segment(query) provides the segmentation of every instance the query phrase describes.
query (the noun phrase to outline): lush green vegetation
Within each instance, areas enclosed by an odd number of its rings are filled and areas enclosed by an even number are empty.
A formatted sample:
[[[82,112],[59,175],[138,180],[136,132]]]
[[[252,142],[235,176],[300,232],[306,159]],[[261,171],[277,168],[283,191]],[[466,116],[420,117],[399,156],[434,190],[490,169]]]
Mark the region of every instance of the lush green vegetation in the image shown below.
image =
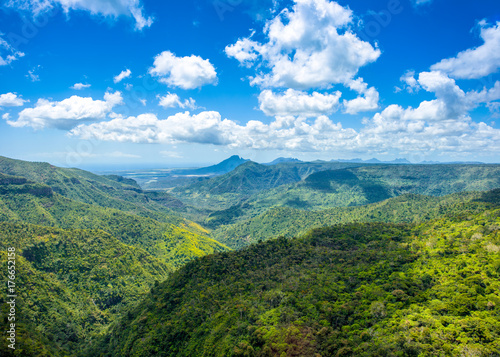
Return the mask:
[[[239,203],[240,201],[260,192],[266,192],[280,186],[296,183],[304,179],[315,172],[331,169],[338,169],[355,166],[354,164],[340,163],[284,163],[271,166],[262,165],[251,161],[239,166],[229,173],[213,178],[174,189],[172,193],[177,197],[193,206],[214,209],[224,209]]]
[[[478,192],[500,187],[500,165],[363,165],[348,163],[284,163],[266,166],[234,159],[234,171],[167,192],[141,190],[135,181],[115,175],[101,176],[75,169],[61,169],[45,163],[29,163],[0,157],[0,260],[5,263],[7,247],[16,247],[17,338],[18,349],[13,353],[0,343],[0,355],[37,356],[366,356],[500,356],[500,190]],[[2,320],[6,327],[6,288],[0,291]],[[213,232],[186,218],[195,218]],[[1,269],[0,276],[6,282],[7,269]],[[242,250],[229,252],[229,247]]]
[[[101,176],[85,171],[77,169],[69,169],[56,167],[47,163],[36,163],[10,159],[0,156],[0,173],[11,177],[15,176],[25,178],[31,182],[45,185],[50,187],[52,191],[73,200],[103,207],[113,208],[158,220],[165,220],[169,222],[183,220],[168,207],[179,205],[173,197],[167,201],[168,194],[163,193],[161,199],[146,192],[141,189],[135,181],[117,176]]]
[[[273,208],[258,216],[233,224],[219,226],[213,233],[214,238],[228,246],[237,249],[256,242],[279,236],[291,237],[305,234],[311,229],[343,223],[364,222],[409,223],[415,223],[427,221],[466,210],[477,213],[485,209],[486,203],[478,199],[483,195],[479,192],[471,192],[448,195],[443,197],[436,197],[411,194],[404,194],[400,196],[379,202],[363,206],[333,208],[324,210],[312,211],[287,207],[279,207]]]
[[[228,250],[225,246],[207,236],[207,231],[195,223],[173,216],[166,216],[160,221],[110,208],[87,204],[72,200],[53,192],[51,188],[45,185],[21,180],[23,179],[4,175],[4,184],[0,183],[0,221],[26,222],[39,225],[69,229],[101,229],[118,238],[124,243],[144,249],[173,268],[177,268],[193,258],[219,251]],[[11,184],[12,180],[18,180]]]
[[[203,222],[206,226],[214,229],[222,225],[237,223],[258,216],[275,207],[287,207],[311,211],[340,207],[359,206],[377,202],[409,193],[432,196],[442,196],[460,192],[489,190],[500,187],[500,165],[375,165],[352,167],[338,167],[330,169],[324,164],[290,163],[271,166],[264,166],[249,162],[230,173],[201,183],[172,191],[179,199],[195,206],[210,207],[217,210],[210,213]],[[300,174],[292,175],[297,169],[298,164],[304,169]],[[282,166],[286,166],[288,175],[283,174]],[[254,168],[259,169],[252,174]],[[295,180],[295,183],[286,183]]]
[[[5,269],[1,269],[0,278],[6,282],[7,247],[15,247],[17,255],[16,265],[17,349],[13,354],[4,343],[0,345],[0,355],[35,356],[72,356],[95,338],[107,326],[141,300],[154,284],[166,279],[170,273],[192,259],[215,252],[224,251],[228,248],[209,237],[206,230],[197,224],[170,214],[160,206],[151,205],[150,201],[164,201],[172,198],[162,193],[142,192],[138,187],[135,192],[148,199],[143,207],[134,199],[122,202],[110,196],[100,196],[99,190],[86,192],[89,196],[82,197],[75,192],[75,201],[56,192],[60,191],[59,181],[50,186],[42,182],[34,182],[31,178],[42,179],[30,171],[26,171],[26,178],[0,173],[0,254]],[[91,173],[77,174],[67,183],[69,191],[71,185],[78,185]],[[112,176],[105,179],[133,187],[133,182],[117,176]],[[40,164],[41,168],[49,170],[49,174],[59,177],[64,170]],[[7,311],[6,288],[0,292],[1,312]],[[89,204],[82,202],[91,195],[96,199]],[[2,313],[3,325],[8,327],[6,314]],[[124,211],[113,207],[117,206],[133,209]]]
[[[242,250],[204,257],[189,263],[153,289],[145,301],[116,323],[100,342],[92,347],[91,355],[102,356],[419,356],[499,356],[500,349],[500,191],[493,191],[481,198],[485,205],[483,212],[465,211],[455,216],[445,217],[418,225],[369,223],[340,225],[314,230],[300,239],[279,238],[250,246]]]
[[[141,299],[157,281],[163,281],[173,270],[168,265],[153,257],[145,251],[125,244],[102,230],[87,230],[50,228],[22,223],[2,222],[0,226],[0,247],[1,261],[5,263],[7,259],[7,248],[12,247],[16,248],[16,324],[18,332],[17,343],[18,348],[14,354],[8,353],[6,343],[0,343],[0,355],[5,356],[9,355],[24,356],[54,356],[72,355],[130,306]],[[2,326],[8,326],[6,312],[9,307],[6,303],[7,289],[1,289]],[[0,280],[7,282],[7,271],[6,264],[2,264],[4,268],[0,269]]]

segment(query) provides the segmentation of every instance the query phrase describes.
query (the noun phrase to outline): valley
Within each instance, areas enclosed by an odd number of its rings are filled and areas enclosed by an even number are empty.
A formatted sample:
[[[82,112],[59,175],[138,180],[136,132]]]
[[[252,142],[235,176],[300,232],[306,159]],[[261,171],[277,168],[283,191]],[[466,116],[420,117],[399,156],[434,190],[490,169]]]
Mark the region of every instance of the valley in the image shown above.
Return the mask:
[[[19,317],[18,343],[24,347],[14,353],[0,349],[2,355],[37,356],[352,356],[434,354],[454,356],[472,350],[483,356],[495,354],[500,342],[499,312],[500,212],[500,164],[441,164],[423,165],[363,162],[302,162],[282,159],[262,165],[236,156],[206,168],[178,169],[152,184],[150,176],[159,172],[144,173],[136,182],[137,171],[123,177],[112,172],[100,175],[85,171],[0,157],[0,249],[4,263],[8,246],[18,251]],[[438,348],[435,339],[444,339]]]

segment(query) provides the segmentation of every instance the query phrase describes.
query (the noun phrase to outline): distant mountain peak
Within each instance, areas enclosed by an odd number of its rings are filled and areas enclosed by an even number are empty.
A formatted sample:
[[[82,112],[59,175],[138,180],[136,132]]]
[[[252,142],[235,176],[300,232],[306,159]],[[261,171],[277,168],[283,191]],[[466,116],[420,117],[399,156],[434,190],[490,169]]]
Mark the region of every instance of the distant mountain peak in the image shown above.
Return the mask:
[[[283,163],[298,163],[302,162],[302,161],[296,158],[292,158],[280,157],[268,163],[264,163],[264,165],[269,165],[267,166]]]
[[[391,163],[400,164],[410,164],[412,163],[408,160],[404,158],[398,158],[396,159],[393,160],[389,162]]]
[[[223,174],[229,172],[233,170],[239,166],[249,161],[249,160],[243,158],[238,155],[234,155],[217,164],[206,167],[196,169],[188,170],[183,171],[184,174],[203,175],[218,175]]]
[[[234,161],[241,161],[245,162],[249,160],[244,159],[238,155],[233,155],[219,163],[220,164],[227,162]]]

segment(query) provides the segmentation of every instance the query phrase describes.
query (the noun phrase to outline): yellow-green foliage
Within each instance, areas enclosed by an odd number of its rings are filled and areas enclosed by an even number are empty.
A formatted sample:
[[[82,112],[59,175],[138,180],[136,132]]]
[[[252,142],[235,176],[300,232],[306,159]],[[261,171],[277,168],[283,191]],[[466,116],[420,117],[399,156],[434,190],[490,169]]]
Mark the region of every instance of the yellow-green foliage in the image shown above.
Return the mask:
[[[0,196],[0,221],[15,221],[68,229],[100,229],[109,233],[125,243],[142,248],[165,262],[172,268],[177,267],[190,260],[205,254],[227,250],[224,245],[208,237],[205,230],[198,225],[186,220],[179,220],[178,226],[171,223],[120,211],[115,209],[86,204],[66,198],[56,193],[46,196],[38,196],[20,189],[20,185],[0,185],[4,192]]]

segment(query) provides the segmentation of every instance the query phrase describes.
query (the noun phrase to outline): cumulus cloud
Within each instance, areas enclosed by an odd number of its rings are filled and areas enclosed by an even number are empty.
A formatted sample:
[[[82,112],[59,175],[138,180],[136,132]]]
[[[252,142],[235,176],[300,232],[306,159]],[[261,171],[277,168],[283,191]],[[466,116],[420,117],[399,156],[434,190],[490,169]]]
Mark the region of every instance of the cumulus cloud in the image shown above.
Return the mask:
[[[124,79],[130,77],[132,72],[131,71],[130,69],[126,69],[116,76],[115,75],[114,80],[113,78],[115,84],[120,82]]]
[[[89,125],[80,125],[72,130],[71,134],[87,139],[94,138],[101,140],[110,141],[142,143],[172,143],[183,142],[200,143],[220,145],[230,143],[225,135],[224,127],[234,125],[235,124],[227,120],[221,120],[220,114],[216,112],[203,112],[197,115],[192,115],[188,112],[183,113],[178,113],[163,120],[158,119],[156,115],[152,114],[143,114],[136,117],[129,117],[127,118],[119,117],[107,122],[94,123]]]
[[[258,57],[260,52],[265,51],[265,47],[254,41],[249,38],[244,38],[239,40],[234,44],[226,47],[225,52],[227,56],[232,57],[239,61],[243,65],[250,68],[253,63]],[[250,37],[252,37],[255,32],[254,31]]]
[[[183,89],[191,89],[198,88],[204,85],[217,83],[217,74],[215,69],[208,59],[204,59],[199,56],[194,55],[183,57],[176,57],[171,51],[165,51],[155,57],[153,67],[149,69],[149,73],[154,77],[158,77],[160,82],[164,83],[172,87],[179,87]]]
[[[390,106],[381,113],[377,113],[370,121],[365,122],[365,126],[357,138],[367,152],[390,152],[402,154],[420,154],[424,156],[434,153],[453,155],[464,153],[496,152],[500,151],[500,130],[491,127],[484,123],[476,123],[466,118],[460,119],[449,119],[440,121],[428,122],[420,118],[412,119],[408,115],[404,119],[400,116],[409,113],[398,106]]]
[[[310,94],[292,89],[289,89],[281,94],[277,94],[270,90],[263,90],[259,96],[260,109],[268,116],[286,116],[291,115],[296,116],[311,117],[331,113],[337,108],[341,94],[339,91],[332,94],[323,94],[316,92]]]
[[[496,106],[497,104],[491,103],[495,101],[500,100],[500,81],[496,81],[493,87],[489,89],[484,88],[481,92],[473,91],[468,93],[468,97],[474,102],[479,103],[488,103],[492,106]]]
[[[39,99],[34,108],[26,108],[19,113],[17,120],[8,122],[11,126],[18,127],[31,127],[35,129],[40,129],[48,127],[62,129],[69,129],[82,122],[92,121],[106,118],[107,115],[111,113],[113,107],[123,103],[123,99],[120,92],[106,93],[103,100],[94,100],[89,97],[72,96],[59,102],[45,99]]]
[[[1,94],[0,97],[0,107],[16,107],[23,106],[26,101],[20,97],[15,93],[9,92],[10,93]]]
[[[478,79],[489,75],[489,74],[497,72],[500,67],[500,22],[496,22],[496,26],[490,26],[486,21],[482,21],[479,25],[481,30],[480,37],[484,42],[481,46],[461,52],[455,57],[443,60],[431,67],[432,70],[445,73],[454,78],[461,79]]]
[[[354,99],[350,100],[344,100],[343,104],[344,106],[344,112],[350,114],[356,114],[360,112],[372,111],[378,109],[379,94],[377,90],[373,87],[368,87],[368,84],[364,82],[362,78],[357,78],[359,79],[349,81],[347,85],[350,89],[357,92],[360,96]]]
[[[436,105],[441,108],[439,116],[434,119],[453,118],[461,117],[466,114],[468,110],[472,109],[473,104],[462,89],[455,83],[455,80],[450,78],[441,72],[433,71],[429,72],[423,72],[419,74],[418,83],[423,89],[429,92],[435,93],[437,100],[435,101]],[[429,102],[423,102],[422,104]]]
[[[263,30],[268,42],[260,43],[248,38],[239,39],[235,44],[227,46],[225,51],[228,56],[237,59],[241,64],[249,66],[253,64],[269,71],[259,73],[253,78],[251,83],[265,87],[281,87],[297,89],[328,88],[335,84],[348,82],[354,78],[360,68],[376,60],[381,54],[380,50],[375,48],[369,43],[361,40],[348,28],[353,22],[353,15],[351,10],[342,6],[335,2],[326,0],[296,0],[292,10],[284,10],[275,17],[267,22]]]
[[[160,100],[159,105],[167,109],[168,108],[173,108],[178,107],[183,109],[187,108],[192,109],[196,109],[196,104],[194,99],[192,98],[187,99],[183,101],[181,101],[180,97],[176,94],[170,93],[168,93],[163,97],[159,95],[156,97]]]
[[[90,84],[76,83],[74,85],[69,88],[76,90],[80,90],[88,88],[92,87],[91,86]]]
[[[402,77],[401,75],[400,81],[404,83],[404,88],[410,93],[414,93],[419,91],[420,87],[419,83],[415,77],[415,71],[413,70],[408,70]]]
[[[405,107],[393,104],[369,118],[363,120],[363,126],[357,130],[346,128],[324,115],[336,109],[339,105],[340,93],[322,94],[315,92],[310,94],[292,89],[276,93],[265,89],[258,98],[263,113],[276,117],[269,123],[253,120],[244,124],[228,119],[223,119],[218,112],[208,111],[193,115],[188,112],[180,113],[161,119],[151,113],[128,118],[118,117],[109,121],[90,124],[81,124],[72,130],[70,134],[82,138],[124,142],[174,144],[183,143],[193,143],[217,145],[233,149],[291,150],[311,151],[334,151],[338,153],[407,154],[418,154],[425,156],[434,153],[449,155],[464,153],[500,152],[500,131],[484,123],[477,123],[471,120],[469,112],[482,103],[497,109],[495,102],[500,99],[500,80],[492,87],[477,91],[464,92],[456,83],[454,79],[439,71],[430,71],[411,76],[415,79],[412,85],[435,95],[435,99],[423,101],[416,107]],[[352,90],[369,97],[370,88],[361,78],[347,83]],[[181,100],[174,95],[168,95],[166,101],[173,103]],[[345,111],[352,102],[343,102]]]
[[[155,20],[151,17],[144,15],[144,11],[140,0],[9,0],[5,5],[18,10],[24,10],[32,12],[35,17],[57,6],[61,6],[64,11],[68,13],[72,10],[78,10],[87,11],[94,15],[116,18],[120,16],[125,16],[134,18],[137,30],[141,30],[146,27],[150,27]]]
[[[14,61],[24,56],[24,53],[16,50],[6,41],[2,38],[2,33],[0,33],[0,66],[3,66],[8,65]]]
[[[364,122],[364,126],[358,131],[348,128],[344,128],[324,115],[308,120],[302,117],[280,116],[268,124],[257,121],[250,121],[244,125],[222,118],[218,112],[204,112],[193,116],[189,112],[177,114],[162,120],[152,114],[146,114],[135,117],[117,118],[107,122],[80,125],[72,130],[70,134],[86,139],[93,139],[122,142],[171,144],[186,143],[197,143],[224,146],[234,149],[292,150],[378,153],[420,153],[424,155],[434,152],[449,154],[460,152],[480,152],[485,150],[496,151],[500,150],[500,131],[482,123],[476,123],[467,118],[451,119],[429,122],[421,118],[412,117],[412,112],[397,106],[391,106]]]
[[[218,145],[222,145],[233,148],[284,149],[322,150],[327,142],[329,146],[341,147],[346,140],[356,135],[355,131],[351,129],[343,129],[340,124],[335,124],[325,116],[318,117],[311,123],[307,123],[304,118],[284,117],[278,117],[270,124],[265,124],[259,121],[250,121],[244,125],[240,125],[233,121],[221,118],[220,114],[216,112],[204,112],[194,116],[187,112],[177,114],[161,120],[151,113],[127,118],[117,118],[110,121],[78,126],[72,130],[71,134],[83,138],[122,142],[171,144],[184,143],[196,143]]]
[[[10,119],[10,113],[5,113],[2,115],[2,119],[6,120],[6,121]]]

